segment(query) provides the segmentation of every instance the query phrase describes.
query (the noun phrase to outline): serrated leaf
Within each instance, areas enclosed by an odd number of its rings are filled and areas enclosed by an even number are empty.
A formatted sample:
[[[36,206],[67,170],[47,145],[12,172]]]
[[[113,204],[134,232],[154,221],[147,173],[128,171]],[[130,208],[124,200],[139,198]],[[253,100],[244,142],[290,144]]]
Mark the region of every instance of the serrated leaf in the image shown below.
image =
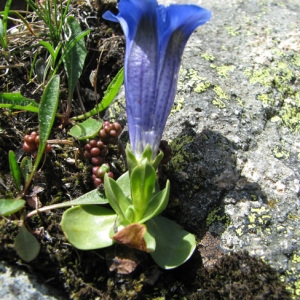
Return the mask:
[[[26,201],[21,199],[0,199],[0,215],[4,216],[8,216],[22,209],[26,203]]]
[[[18,255],[20,256],[20,258],[26,262],[29,262],[36,258],[40,250],[40,245],[37,239],[28,231],[24,225],[22,225],[19,232],[16,237],[15,240],[14,246]]]
[[[90,118],[86,120],[73,126],[68,133],[72,136],[80,140],[83,140],[95,137],[99,132],[102,126],[103,122],[102,120],[97,120]]]
[[[89,250],[107,247],[112,245],[114,242],[110,237],[110,233],[115,223],[117,216],[112,210],[100,206],[90,205],[86,205],[84,206],[77,206],[69,209],[64,212],[61,223],[62,229],[66,237],[71,244],[77,248],[83,250]]]

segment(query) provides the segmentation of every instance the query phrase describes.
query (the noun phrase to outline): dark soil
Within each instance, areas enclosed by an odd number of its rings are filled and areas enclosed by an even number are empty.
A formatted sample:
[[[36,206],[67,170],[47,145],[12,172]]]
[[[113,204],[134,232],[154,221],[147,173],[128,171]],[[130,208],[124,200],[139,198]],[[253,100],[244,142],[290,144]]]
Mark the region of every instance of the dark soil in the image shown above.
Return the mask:
[[[253,258],[246,253],[224,254],[219,248],[218,239],[206,233],[206,225],[203,221],[202,236],[198,236],[199,245],[197,250],[189,261],[177,269],[168,271],[159,269],[147,254],[118,245],[105,249],[90,251],[77,250],[68,243],[59,226],[63,210],[56,210],[32,217],[26,224],[41,243],[41,252],[34,261],[24,264],[18,257],[13,247],[14,240],[19,228],[8,219],[0,218],[0,257],[8,263],[39,275],[41,282],[47,282],[62,291],[66,298],[77,299],[150,299],[161,297],[165,299],[247,299],[290,299],[289,295],[280,281],[276,272],[263,262]],[[125,43],[119,25],[105,22],[101,17],[102,13],[108,9],[116,12],[116,5],[99,3],[93,8],[75,1],[72,12],[81,20],[82,29],[87,29],[87,24],[93,30],[86,40],[88,53],[83,74],[80,79],[80,91],[86,111],[95,106],[95,91],[101,97],[111,80],[123,65]],[[36,185],[43,186],[43,191],[37,195],[42,206],[63,202],[78,197],[94,188],[90,175],[91,166],[77,153],[74,147],[58,145],[48,154],[44,164],[33,180],[30,192]],[[8,158],[8,150],[14,150],[20,160],[25,154],[21,147],[24,135],[34,130],[38,131],[38,123],[37,114],[0,109],[0,198],[12,198],[16,195],[9,169]],[[8,92],[20,91],[25,96],[39,101],[43,91],[38,88],[39,84],[36,80],[28,81],[34,52],[44,58],[46,54],[42,48],[37,46],[37,42],[28,37],[28,42],[11,51],[8,58],[0,57],[0,66],[22,64],[22,67],[10,68],[6,74],[1,69],[0,90]],[[67,133],[68,128],[61,128],[61,120],[57,120],[51,134],[51,139],[70,139]],[[64,113],[66,81],[62,80],[60,112]],[[89,79],[91,71],[98,68],[97,85],[93,88]],[[171,198],[171,207],[165,212],[174,218],[177,204]],[[162,177],[171,177],[172,169],[165,166]],[[73,112],[79,109],[78,96],[75,92]],[[136,262],[139,266],[130,274],[130,267],[132,262]],[[18,42],[11,40],[11,48]],[[32,211],[31,207],[27,205],[26,212]],[[84,146],[74,140],[79,148]],[[13,218],[17,219],[21,216],[16,214]],[[181,184],[173,181],[174,186]]]

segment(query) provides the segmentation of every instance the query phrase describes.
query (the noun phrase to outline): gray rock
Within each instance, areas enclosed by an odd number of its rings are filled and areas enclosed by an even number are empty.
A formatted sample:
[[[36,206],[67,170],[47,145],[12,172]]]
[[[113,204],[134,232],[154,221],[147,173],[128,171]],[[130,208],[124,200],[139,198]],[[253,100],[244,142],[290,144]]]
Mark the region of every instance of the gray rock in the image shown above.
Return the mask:
[[[23,271],[10,267],[6,265],[2,262],[0,262],[0,287],[1,285],[0,294],[0,299],[11,300],[55,300],[53,299],[63,300],[64,298],[53,288],[44,284],[41,284],[38,279],[35,275],[31,275]]]
[[[265,261],[278,271],[294,296],[300,296],[300,215],[299,211],[300,109],[300,39],[299,35],[300,21],[300,1],[265,1],[213,0],[205,1],[189,1],[212,10],[213,16],[209,23],[197,29],[191,38],[184,53],[174,109],[168,121],[164,136],[172,146],[174,155],[170,164],[172,187],[180,203],[180,208],[177,212],[181,224],[199,236],[210,213],[219,208],[230,221],[223,230],[217,219],[208,229],[221,237],[221,246],[224,251],[246,250]],[[178,4],[187,1],[177,0]]]

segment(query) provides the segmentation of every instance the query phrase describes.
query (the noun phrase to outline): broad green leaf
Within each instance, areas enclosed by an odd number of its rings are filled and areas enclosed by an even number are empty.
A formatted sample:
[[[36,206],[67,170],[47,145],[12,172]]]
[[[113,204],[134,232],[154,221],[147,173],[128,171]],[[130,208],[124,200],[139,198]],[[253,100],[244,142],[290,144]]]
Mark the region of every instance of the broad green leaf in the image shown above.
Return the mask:
[[[124,79],[124,69],[122,68],[117,74],[111,82],[108,87],[104,94],[104,96],[102,100],[95,108],[88,112],[82,115],[71,118],[73,120],[80,120],[85,119],[91,116],[95,115],[100,112],[107,108],[112,102],[117,95],[123,83]]]
[[[27,201],[20,199],[0,199],[0,215],[4,216],[8,216],[22,209]]]
[[[39,109],[38,110],[38,105],[34,100],[23,97],[20,92],[16,92],[12,93],[0,93],[0,108],[4,108],[20,110],[24,110],[32,112],[38,113]]]
[[[14,246],[18,255],[20,256],[20,258],[26,262],[29,262],[36,258],[39,253],[40,249],[40,245],[38,241],[27,229],[24,225],[22,225],[19,232],[16,237],[15,240]]]
[[[132,202],[134,207],[135,216],[134,217],[134,222],[138,222],[142,219],[150,200],[156,183],[156,174],[154,169],[150,163],[146,158],[141,164],[135,167],[132,171],[130,177],[130,182],[132,198]]]
[[[175,268],[179,266],[185,262],[190,258],[194,251],[196,246],[196,241],[194,235],[180,228],[178,224],[166,218],[159,216],[157,216],[146,222],[147,230],[151,236],[155,237],[156,243],[156,247],[154,252],[150,253],[155,262],[161,267],[165,269],[170,269]]]
[[[21,190],[21,173],[20,168],[17,161],[14,151],[10,150],[9,153],[9,165],[10,169],[13,179],[14,183],[19,191]]]
[[[117,216],[112,210],[100,206],[90,205],[86,205],[82,206],[77,206],[69,209],[64,212],[61,223],[62,229],[66,237],[71,244],[77,248],[83,250],[89,250],[107,247],[114,243],[110,237],[110,233],[115,223]]]
[[[170,183],[171,182],[167,181],[166,188],[161,191],[157,193],[151,198],[143,216],[143,219],[138,222],[140,223],[144,223],[154,217],[161,213],[166,207],[168,203],[169,199],[170,189]]]
[[[102,126],[103,122],[102,120],[97,120],[90,118],[80,123],[79,123],[73,126],[68,133],[72,136],[80,140],[84,140],[95,137],[99,132]]]
[[[106,173],[104,179],[104,184],[105,194],[107,198],[110,205],[120,218],[122,220],[126,220],[126,212],[129,206],[132,204],[130,200],[126,197],[116,181],[115,181],[111,178]]]
[[[83,69],[84,63],[87,53],[83,36],[80,38],[77,37],[81,36],[82,32],[80,25],[77,20],[72,16],[68,16],[66,23],[67,27],[69,30],[68,34],[69,38],[64,50],[64,57],[63,59],[68,78],[68,89],[69,97],[72,97],[75,87],[81,74]]]

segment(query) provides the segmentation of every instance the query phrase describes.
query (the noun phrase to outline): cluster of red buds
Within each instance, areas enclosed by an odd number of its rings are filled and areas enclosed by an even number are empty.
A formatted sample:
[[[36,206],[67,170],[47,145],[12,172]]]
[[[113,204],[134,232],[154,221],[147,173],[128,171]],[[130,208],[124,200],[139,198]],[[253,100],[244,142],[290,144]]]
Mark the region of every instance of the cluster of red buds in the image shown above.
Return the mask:
[[[22,147],[25,152],[31,153],[33,157],[36,157],[37,155],[39,144],[39,136],[37,132],[35,130],[28,135],[25,135],[24,138],[24,142]],[[49,153],[50,152],[52,148],[50,144],[47,143],[45,149],[45,153]]]
[[[102,126],[99,132],[99,137],[91,140],[85,145],[84,150],[84,157],[90,161],[94,166],[92,170],[92,177],[95,187],[99,186],[99,185],[103,184],[104,178],[104,174],[107,173],[109,174],[107,175],[113,178],[114,174],[110,171],[110,167],[108,163],[105,163],[105,158],[109,153],[111,146],[118,144],[118,138],[122,131],[122,127],[118,122],[110,123],[109,121],[105,121]]]

